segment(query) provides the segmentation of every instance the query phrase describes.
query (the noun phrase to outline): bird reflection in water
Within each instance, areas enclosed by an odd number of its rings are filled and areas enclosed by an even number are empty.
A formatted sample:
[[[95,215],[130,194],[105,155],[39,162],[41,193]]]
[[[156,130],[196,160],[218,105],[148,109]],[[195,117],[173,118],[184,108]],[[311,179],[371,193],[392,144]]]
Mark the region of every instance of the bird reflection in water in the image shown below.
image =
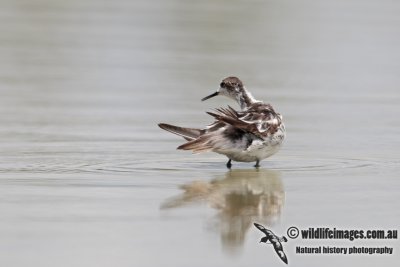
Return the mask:
[[[259,222],[265,225],[270,226],[278,221],[285,202],[285,193],[283,184],[278,171],[261,169],[255,170],[232,170],[227,172],[224,176],[208,181],[196,181],[180,186],[183,191],[181,195],[168,199],[161,205],[161,209],[166,209],[177,208],[191,203],[204,202],[208,203],[211,207],[218,210],[216,224],[211,224],[221,232],[222,245],[226,249],[235,251],[243,245],[246,233],[252,226],[254,222]]]

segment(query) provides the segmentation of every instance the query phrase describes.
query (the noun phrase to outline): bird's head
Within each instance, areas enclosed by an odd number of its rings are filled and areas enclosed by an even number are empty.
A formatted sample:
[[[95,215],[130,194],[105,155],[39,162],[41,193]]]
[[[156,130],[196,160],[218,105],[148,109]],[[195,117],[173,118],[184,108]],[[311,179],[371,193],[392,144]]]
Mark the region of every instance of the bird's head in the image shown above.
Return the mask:
[[[228,77],[224,79],[223,79],[221,83],[220,82],[220,87],[217,91],[210,95],[203,98],[202,101],[204,101],[215,96],[222,95],[232,99],[238,101],[244,91],[244,87],[242,82],[239,78],[235,77]]]
[[[260,243],[263,242],[263,243],[267,243],[269,239],[268,238],[267,236],[263,237],[262,237],[260,241]]]

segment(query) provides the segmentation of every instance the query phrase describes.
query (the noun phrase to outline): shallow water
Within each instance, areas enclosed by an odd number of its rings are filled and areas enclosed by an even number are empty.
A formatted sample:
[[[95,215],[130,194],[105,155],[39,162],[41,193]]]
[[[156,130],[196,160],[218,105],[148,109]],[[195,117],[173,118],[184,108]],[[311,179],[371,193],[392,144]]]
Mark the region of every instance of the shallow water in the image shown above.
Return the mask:
[[[400,3],[393,1],[342,1],[326,2],[306,1],[218,1],[105,1],[3,0],[0,4],[0,216],[0,266],[259,266],[282,264],[273,250],[257,243],[263,234],[251,225],[257,221],[283,235],[291,225],[304,228],[322,226],[350,229],[397,229],[400,218],[399,205],[400,85]],[[211,118],[203,111],[233,103],[223,97],[201,102],[201,98],[216,90],[221,79],[229,75],[239,75],[256,98],[270,103],[283,115],[287,130],[286,143],[278,154],[262,162],[262,168],[255,170],[249,163],[234,163],[231,172],[225,169],[225,157],[211,153],[197,155],[175,150],[183,141],[155,126],[160,122],[196,127],[211,123]],[[399,241],[373,241],[354,243],[365,246],[387,245],[395,248],[395,255],[372,255],[320,256],[295,254],[295,246],[311,244],[300,240],[291,240],[283,245],[290,262],[296,266],[374,266],[399,262]],[[344,241],[331,243],[319,241],[312,245],[353,245]]]

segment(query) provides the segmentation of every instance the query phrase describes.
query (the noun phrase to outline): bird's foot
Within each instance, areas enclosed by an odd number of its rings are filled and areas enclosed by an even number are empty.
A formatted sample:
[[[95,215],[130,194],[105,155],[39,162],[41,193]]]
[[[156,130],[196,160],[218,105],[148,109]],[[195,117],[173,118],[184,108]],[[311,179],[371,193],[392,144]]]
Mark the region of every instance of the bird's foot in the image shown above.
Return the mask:
[[[231,163],[231,159],[229,159],[226,165],[228,169],[231,169],[232,165]]]
[[[260,167],[259,160],[257,160],[255,165],[254,166],[255,168],[259,168]]]

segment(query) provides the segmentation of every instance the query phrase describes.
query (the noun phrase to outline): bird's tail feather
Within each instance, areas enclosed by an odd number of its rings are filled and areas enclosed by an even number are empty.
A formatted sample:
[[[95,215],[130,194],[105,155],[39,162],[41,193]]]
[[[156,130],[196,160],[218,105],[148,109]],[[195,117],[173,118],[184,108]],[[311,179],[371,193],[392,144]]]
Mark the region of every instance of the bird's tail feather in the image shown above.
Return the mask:
[[[162,129],[170,132],[174,134],[178,135],[182,137],[188,141],[190,141],[194,140],[204,133],[204,130],[197,129],[193,128],[187,128],[171,125],[163,123],[158,124],[158,126]]]
[[[194,152],[192,153],[197,153],[210,151],[214,148],[213,147],[208,137],[203,135],[196,139],[190,141],[178,147],[177,149],[187,150],[191,150]]]

